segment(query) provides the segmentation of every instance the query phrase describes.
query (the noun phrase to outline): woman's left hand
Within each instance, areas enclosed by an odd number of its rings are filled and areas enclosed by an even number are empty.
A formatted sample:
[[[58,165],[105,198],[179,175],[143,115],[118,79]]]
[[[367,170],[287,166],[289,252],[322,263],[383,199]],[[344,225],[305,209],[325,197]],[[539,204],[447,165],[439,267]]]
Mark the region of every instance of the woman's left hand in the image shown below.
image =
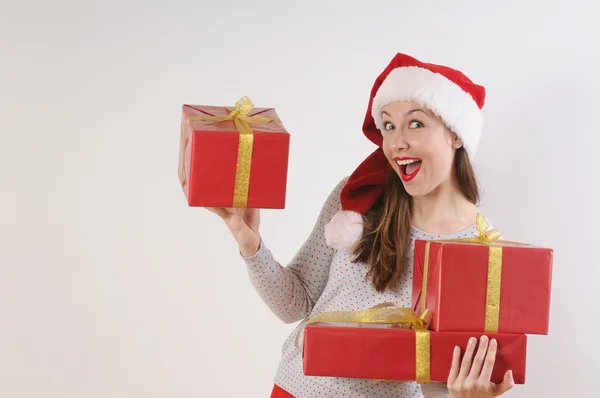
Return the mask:
[[[496,397],[503,394],[514,386],[514,382],[511,370],[507,371],[502,382],[498,384],[491,382],[491,376],[495,361],[497,349],[497,343],[495,339],[489,340],[486,336],[482,336],[477,352],[474,358],[473,357],[477,340],[472,337],[469,342],[462,363],[460,359],[461,352],[459,347],[455,347],[452,366],[449,376],[447,385],[451,398],[487,398]]]

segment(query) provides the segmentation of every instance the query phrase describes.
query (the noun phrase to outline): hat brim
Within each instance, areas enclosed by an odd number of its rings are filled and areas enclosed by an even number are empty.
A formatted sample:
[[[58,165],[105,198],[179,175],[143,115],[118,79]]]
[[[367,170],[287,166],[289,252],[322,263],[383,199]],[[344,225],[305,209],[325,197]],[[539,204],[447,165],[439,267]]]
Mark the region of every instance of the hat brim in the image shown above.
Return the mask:
[[[470,157],[474,157],[482,132],[484,121],[483,113],[470,94],[465,91],[458,85],[441,74],[433,72],[425,68],[414,66],[407,66],[393,69],[382,83],[373,99],[371,115],[377,128],[381,131],[383,127],[381,114],[383,107],[392,102],[399,101],[411,101],[419,104],[429,109],[441,118],[451,131],[455,133],[461,138],[464,147]]]

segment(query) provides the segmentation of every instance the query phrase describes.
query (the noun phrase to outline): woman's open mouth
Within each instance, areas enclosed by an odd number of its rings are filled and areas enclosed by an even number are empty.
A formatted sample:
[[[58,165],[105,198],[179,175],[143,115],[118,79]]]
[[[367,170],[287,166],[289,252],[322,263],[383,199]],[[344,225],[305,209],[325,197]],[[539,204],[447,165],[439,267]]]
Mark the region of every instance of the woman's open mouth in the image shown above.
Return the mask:
[[[417,158],[412,158],[404,157],[400,158],[398,157],[394,159],[398,166],[400,171],[400,175],[403,181],[407,182],[413,179],[417,175],[420,170],[422,164],[422,160]]]

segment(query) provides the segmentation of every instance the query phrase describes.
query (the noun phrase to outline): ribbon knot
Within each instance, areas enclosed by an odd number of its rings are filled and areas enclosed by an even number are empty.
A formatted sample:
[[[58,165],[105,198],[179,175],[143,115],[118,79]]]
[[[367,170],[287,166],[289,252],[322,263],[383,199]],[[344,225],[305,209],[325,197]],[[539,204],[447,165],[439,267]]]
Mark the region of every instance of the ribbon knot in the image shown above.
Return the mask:
[[[476,219],[476,228],[478,232],[479,236],[474,239],[476,239],[483,243],[487,243],[495,241],[500,238],[500,232],[496,229],[488,230],[489,224],[485,217],[478,213]]]
[[[237,101],[235,105],[236,105],[229,116],[233,116],[234,117],[238,115],[246,116],[246,115],[254,109],[254,105],[250,99],[246,96],[244,96],[244,97]]]

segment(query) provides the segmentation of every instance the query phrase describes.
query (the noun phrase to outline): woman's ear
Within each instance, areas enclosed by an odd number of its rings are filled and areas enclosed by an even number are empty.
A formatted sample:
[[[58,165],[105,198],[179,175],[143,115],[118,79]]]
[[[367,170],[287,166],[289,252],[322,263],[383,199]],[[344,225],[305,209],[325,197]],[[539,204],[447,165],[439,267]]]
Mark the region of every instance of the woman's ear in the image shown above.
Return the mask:
[[[452,133],[453,137],[452,144],[453,149],[458,149],[462,147],[463,145],[463,143],[460,137],[458,137],[458,135],[454,133]]]

